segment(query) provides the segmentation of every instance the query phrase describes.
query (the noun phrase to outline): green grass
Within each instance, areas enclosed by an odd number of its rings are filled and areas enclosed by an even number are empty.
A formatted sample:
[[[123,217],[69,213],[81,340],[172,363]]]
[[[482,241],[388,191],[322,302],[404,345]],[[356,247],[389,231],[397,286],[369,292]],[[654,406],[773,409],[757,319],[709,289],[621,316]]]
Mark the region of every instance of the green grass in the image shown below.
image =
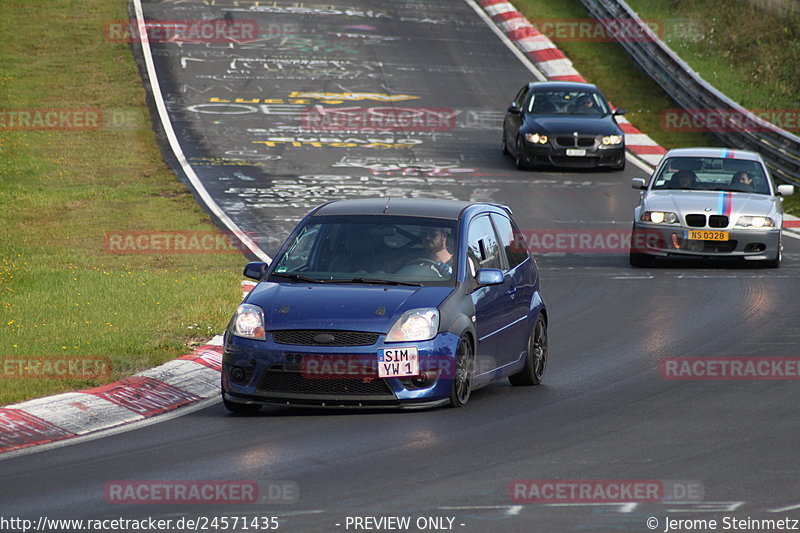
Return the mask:
[[[797,17],[784,20],[759,12],[758,16],[743,7],[744,2],[734,1],[736,8],[732,9],[728,0],[711,0],[707,2],[695,2],[688,0],[632,0],[629,4],[645,19],[655,19],[663,29],[662,36],[682,58],[702,74],[704,65],[711,64],[714,75],[705,78],[716,86],[719,80],[730,80],[731,87],[723,83],[717,88],[751,108],[799,108],[800,80],[794,71],[800,62],[800,21]],[[689,146],[721,146],[719,139],[709,133],[673,131],[662,126],[662,110],[681,107],[646,75],[617,43],[582,40],[564,36],[557,33],[549,36],[573,63],[575,67],[589,82],[597,84],[614,105],[628,109],[627,119],[666,149]],[[564,0],[557,2],[546,0],[513,0],[514,5],[536,26],[538,22],[565,22],[564,27],[569,28],[569,22],[593,20],[579,0]],[[800,197],[790,197],[785,200],[786,210],[800,216]],[[690,47],[701,61],[695,64],[694,56],[682,57]],[[718,29],[713,15],[725,13]],[[744,68],[741,73],[733,74],[732,65]],[[691,41],[699,32],[703,40]],[[765,56],[771,57],[768,61],[755,60]],[[739,95],[749,95],[753,100],[743,99]],[[763,87],[752,81],[761,80]],[[771,95],[771,99],[764,99],[764,94]]]
[[[185,187],[163,163],[150,123],[141,81],[128,45],[107,42],[103,32],[106,23],[127,18],[125,0],[50,0],[46,2],[5,1],[0,26],[0,109],[101,108],[106,116],[126,117],[126,124],[89,131],[25,131],[0,127],[0,319],[0,358],[51,358],[99,356],[111,358],[114,375],[104,380],[18,379],[0,372],[0,405],[53,393],[101,384],[181,355],[223,329],[241,294],[238,287],[243,257],[237,253],[152,254],[120,255],[108,253],[103,245],[105,232],[150,231],[213,231],[214,227]]]
[[[797,75],[797,67],[800,62],[800,14],[779,14],[756,8],[745,0],[707,0],[700,2],[689,0],[629,0],[629,5],[643,18],[663,21],[663,38],[676,53],[707,81],[728,96],[748,109],[785,109],[800,113],[800,79]]]

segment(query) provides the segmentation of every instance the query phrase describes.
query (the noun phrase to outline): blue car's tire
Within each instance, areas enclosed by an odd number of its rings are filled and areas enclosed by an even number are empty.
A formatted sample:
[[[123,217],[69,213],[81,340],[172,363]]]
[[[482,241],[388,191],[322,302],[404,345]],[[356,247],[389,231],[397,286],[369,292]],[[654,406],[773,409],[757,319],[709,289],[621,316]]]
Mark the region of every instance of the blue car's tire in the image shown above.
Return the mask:
[[[471,389],[474,372],[474,354],[469,336],[463,335],[459,343],[455,359],[455,366],[450,394],[450,405],[453,407],[462,407],[467,404],[471,393]]]
[[[548,347],[547,349],[547,326],[544,318],[540,315],[535,323],[528,340],[527,352],[525,359],[525,363],[521,371],[508,377],[510,383],[515,386],[528,386],[541,384],[547,364]]]
[[[244,404],[240,403],[232,402],[228,400],[223,397],[223,403],[226,408],[231,412],[235,414],[254,414],[260,411],[261,405],[257,404]]]

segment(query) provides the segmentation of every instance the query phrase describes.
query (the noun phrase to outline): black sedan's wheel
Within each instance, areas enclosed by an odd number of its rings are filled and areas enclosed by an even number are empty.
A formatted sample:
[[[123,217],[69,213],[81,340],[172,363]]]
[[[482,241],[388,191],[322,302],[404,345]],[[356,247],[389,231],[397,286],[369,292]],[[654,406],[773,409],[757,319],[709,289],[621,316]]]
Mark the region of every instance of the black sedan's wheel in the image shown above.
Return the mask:
[[[516,144],[515,165],[518,170],[526,170],[528,167],[524,157],[524,148],[522,139],[518,136]]]
[[[463,407],[468,402],[471,392],[472,380],[474,372],[474,355],[470,341],[466,335],[461,337],[455,359],[455,368],[450,395],[450,403],[452,407]]]
[[[510,383],[515,386],[524,386],[537,385],[541,383],[547,364],[547,326],[543,317],[539,315],[529,337],[526,356],[525,363],[521,371],[508,377]]]
[[[507,146],[505,130],[504,129],[501,144],[502,149],[502,153],[505,155],[509,155],[510,153]]]

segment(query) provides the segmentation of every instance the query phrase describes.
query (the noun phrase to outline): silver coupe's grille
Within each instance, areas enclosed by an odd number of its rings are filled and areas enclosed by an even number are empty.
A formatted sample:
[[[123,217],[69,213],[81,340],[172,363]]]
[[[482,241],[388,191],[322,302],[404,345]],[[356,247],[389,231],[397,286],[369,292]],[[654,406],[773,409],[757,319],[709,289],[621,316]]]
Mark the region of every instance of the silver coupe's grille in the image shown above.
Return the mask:
[[[724,228],[728,226],[729,222],[729,217],[724,215],[711,215],[709,218],[709,226],[716,228]]]
[[[702,214],[689,214],[685,216],[686,224],[691,227],[705,227],[706,223],[706,216]]]

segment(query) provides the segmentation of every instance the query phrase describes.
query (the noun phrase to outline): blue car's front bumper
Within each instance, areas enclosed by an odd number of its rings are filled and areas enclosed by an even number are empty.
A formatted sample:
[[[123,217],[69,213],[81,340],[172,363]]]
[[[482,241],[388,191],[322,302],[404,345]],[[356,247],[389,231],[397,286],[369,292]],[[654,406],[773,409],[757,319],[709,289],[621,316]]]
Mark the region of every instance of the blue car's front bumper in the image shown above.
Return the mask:
[[[367,346],[317,346],[278,344],[270,332],[265,341],[242,338],[226,333],[224,345],[222,377],[222,387],[226,400],[237,403],[253,403],[319,407],[432,407],[448,402],[455,372],[455,356],[460,338],[448,332],[441,332],[432,340],[421,342],[384,344],[385,335],[380,335],[374,344]],[[377,378],[378,351],[383,348],[395,348],[401,346],[416,346],[418,351],[420,374],[419,378]]]

